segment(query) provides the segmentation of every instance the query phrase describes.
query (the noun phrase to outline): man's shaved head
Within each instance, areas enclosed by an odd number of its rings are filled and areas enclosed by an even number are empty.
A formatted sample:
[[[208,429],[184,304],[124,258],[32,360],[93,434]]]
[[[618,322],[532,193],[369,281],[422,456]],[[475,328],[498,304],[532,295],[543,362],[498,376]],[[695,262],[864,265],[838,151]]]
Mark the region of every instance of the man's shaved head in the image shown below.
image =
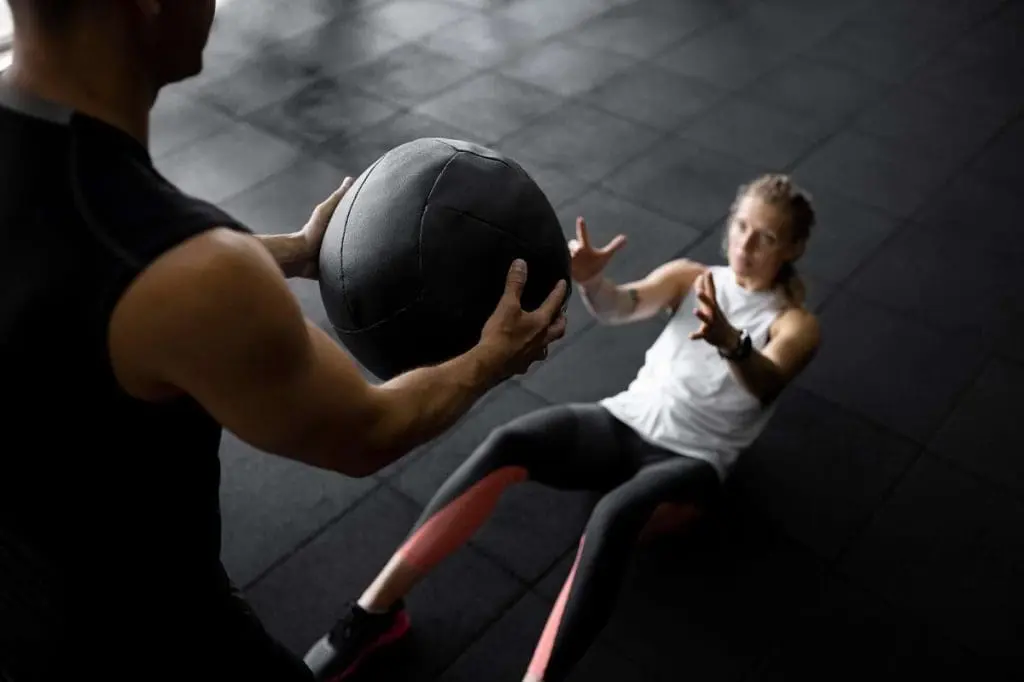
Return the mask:
[[[16,25],[21,20],[31,15],[32,19],[37,25],[47,28],[55,28],[64,27],[82,8],[88,4],[88,0],[8,0]],[[103,0],[91,0],[98,3]]]
[[[20,56],[29,61],[33,55],[49,55],[45,68],[63,70],[63,78],[76,70],[104,59],[109,63],[98,68],[105,74],[143,74],[150,87],[155,88],[198,74],[202,67],[202,57],[216,9],[216,0],[6,0],[11,8],[14,21],[15,66]]]

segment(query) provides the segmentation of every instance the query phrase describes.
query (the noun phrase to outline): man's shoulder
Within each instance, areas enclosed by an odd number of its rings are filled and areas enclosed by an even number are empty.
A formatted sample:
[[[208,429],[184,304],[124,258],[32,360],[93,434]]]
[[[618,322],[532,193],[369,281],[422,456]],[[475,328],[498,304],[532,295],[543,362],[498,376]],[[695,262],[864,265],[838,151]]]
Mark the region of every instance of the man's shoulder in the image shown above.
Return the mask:
[[[246,278],[266,276],[269,268],[275,265],[268,253],[251,235],[227,226],[214,225],[198,232],[169,249],[151,263],[143,274],[152,279],[158,279],[182,292],[194,288],[200,291],[206,291],[207,296],[234,291],[236,282],[245,282]]]
[[[161,397],[168,387],[163,381],[154,379],[160,372],[153,368],[189,366],[194,371],[212,358],[224,359],[226,353],[242,352],[258,338],[265,347],[287,346],[295,335],[296,323],[302,320],[301,311],[270,253],[253,237],[225,227],[216,227],[193,236],[167,251],[136,276],[116,305],[111,318],[109,332],[111,355],[118,378],[128,391],[138,397]]]
[[[132,262],[133,269],[142,269],[168,251],[211,230],[225,229],[248,234],[252,231],[224,210],[208,200],[187,193],[165,177],[154,165],[145,152],[128,147],[114,150],[103,158],[95,148],[83,152],[73,179],[76,209],[87,223],[90,231],[97,240],[113,249]]]

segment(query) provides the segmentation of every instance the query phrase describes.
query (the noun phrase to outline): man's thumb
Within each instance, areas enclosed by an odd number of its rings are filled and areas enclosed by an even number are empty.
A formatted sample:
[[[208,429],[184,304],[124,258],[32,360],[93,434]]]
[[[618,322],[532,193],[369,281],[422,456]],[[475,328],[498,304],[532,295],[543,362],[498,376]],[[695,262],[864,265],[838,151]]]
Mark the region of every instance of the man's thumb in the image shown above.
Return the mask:
[[[527,276],[527,266],[525,261],[521,259],[516,259],[512,264],[509,270],[507,278],[505,291],[506,295],[513,296],[517,302],[520,298],[526,282]]]

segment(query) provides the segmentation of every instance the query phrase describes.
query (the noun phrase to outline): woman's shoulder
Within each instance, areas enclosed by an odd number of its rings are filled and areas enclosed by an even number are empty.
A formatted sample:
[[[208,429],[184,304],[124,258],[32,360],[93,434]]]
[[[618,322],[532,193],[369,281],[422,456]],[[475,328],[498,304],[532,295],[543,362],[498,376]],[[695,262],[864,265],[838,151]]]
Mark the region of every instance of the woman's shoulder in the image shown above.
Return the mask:
[[[770,336],[776,338],[781,335],[801,337],[817,343],[821,333],[819,319],[815,312],[802,303],[791,303],[782,308],[772,324]]]

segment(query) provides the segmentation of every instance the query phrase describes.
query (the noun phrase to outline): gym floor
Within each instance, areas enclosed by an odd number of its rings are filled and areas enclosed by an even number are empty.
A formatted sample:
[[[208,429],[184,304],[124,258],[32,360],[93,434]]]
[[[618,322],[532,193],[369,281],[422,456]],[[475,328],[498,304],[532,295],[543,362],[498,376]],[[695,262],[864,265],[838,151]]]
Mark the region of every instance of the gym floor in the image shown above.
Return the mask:
[[[1024,241],[1021,237],[1024,136],[1024,1],[992,0],[244,0],[223,3],[202,76],[168,89],[157,103],[152,146],[159,167],[185,190],[216,202],[260,232],[292,231],[338,184],[399,143],[421,136],[453,136],[495,146],[530,169],[572,232],[575,215],[584,214],[599,242],[623,230],[631,241],[611,267],[614,278],[635,278],[676,254],[717,263],[722,221],[738,185],[765,170],[786,170],[814,192],[821,220],[803,263],[826,336],[820,356],[783,398],[773,424],[740,463],[721,513],[689,537],[664,540],[638,552],[615,616],[572,679],[724,682],[786,680],[1009,679],[1024,675],[1024,469],[1019,428],[1024,366]],[[597,328],[574,296],[570,334],[547,364],[489,394],[455,429],[375,477],[353,481],[259,453],[227,435],[223,449],[224,560],[273,633],[303,653],[382,566],[444,477],[498,424],[548,403],[595,400],[625,387],[660,329],[657,322],[622,328]],[[362,679],[519,681],[565,574],[592,498],[525,485],[510,492],[482,533],[409,597],[415,635],[388,662],[369,667]],[[309,315],[328,328],[315,285],[293,284]]]

